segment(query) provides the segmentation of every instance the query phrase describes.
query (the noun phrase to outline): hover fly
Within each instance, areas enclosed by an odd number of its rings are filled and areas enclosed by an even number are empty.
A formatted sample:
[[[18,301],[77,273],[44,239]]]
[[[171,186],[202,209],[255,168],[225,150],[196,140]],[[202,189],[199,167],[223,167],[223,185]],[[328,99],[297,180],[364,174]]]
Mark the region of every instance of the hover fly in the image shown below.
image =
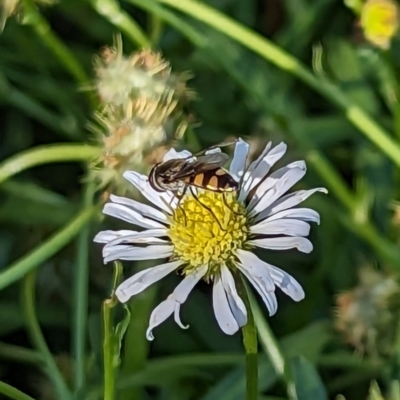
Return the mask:
[[[213,215],[220,225],[212,210],[200,201],[192,189],[194,187],[218,193],[232,192],[237,190],[239,185],[232,177],[222,166],[228,161],[229,157],[227,154],[219,152],[210,152],[215,148],[231,144],[230,143],[212,147],[199,154],[179,159],[173,159],[154,165],[149,174],[149,182],[152,188],[158,192],[171,191],[178,199],[178,204],[189,188],[194,198]]]
[[[149,175],[149,182],[152,188],[159,192],[170,190],[178,197],[182,197],[188,187],[196,187],[220,193],[236,191],[238,188],[238,184],[222,166],[223,166],[230,157],[224,153],[219,152],[207,153],[211,148],[200,154],[180,159],[173,159],[154,165]]]

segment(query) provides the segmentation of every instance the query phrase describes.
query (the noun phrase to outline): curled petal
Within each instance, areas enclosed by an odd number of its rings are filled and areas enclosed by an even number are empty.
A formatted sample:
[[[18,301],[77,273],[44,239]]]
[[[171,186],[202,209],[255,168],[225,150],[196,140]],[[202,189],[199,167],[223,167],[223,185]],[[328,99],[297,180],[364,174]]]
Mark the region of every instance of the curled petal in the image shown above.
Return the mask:
[[[246,165],[249,149],[249,144],[239,138],[235,145],[235,149],[233,159],[230,166],[230,173],[233,178],[238,182],[242,179]]]
[[[189,327],[184,325],[183,325],[180,319],[179,313],[181,304],[185,301],[193,288],[204,275],[207,271],[207,266],[202,266],[194,271],[193,273],[185,277],[175,289],[173,293],[164,301],[157,306],[153,311],[150,317],[149,326],[146,333],[147,340],[153,340],[154,338],[152,330],[166,320],[173,312],[175,321],[181,328],[186,329]]]
[[[239,326],[239,327],[243,327],[247,322],[247,311],[245,305],[239,295],[238,295],[233,277],[229,269],[226,265],[222,265],[221,270],[221,276],[222,282],[227,298],[229,305],[233,315]]]
[[[310,229],[310,225],[306,222],[294,219],[286,218],[288,219],[265,220],[255,225],[250,228],[250,232],[254,234],[273,235],[303,236],[308,236]]]
[[[167,299],[158,305],[153,311],[150,317],[149,324],[148,328],[146,332],[146,338],[149,340],[154,340],[154,337],[152,333],[153,329],[162,323],[167,319],[174,313],[176,303],[171,294]]]
[[[141,247],[122,245],[117,245],[113,246],[104,246],[103,251],[104,263],[119,259],[120,260],[146,260],[155,259],[166,258],[172,255],[173,249],[173,245],[152,245],[145,247]],[[153,238],[153,242],[157,241],[160,243],[169,243],[161,239]]]
[[[182,263],[181,261],[174,261],[141,271],[137,273],[131,277],[120,284],[117,288],[115,293],[120,302],[124,303],[128,301],[130,297],[137,294],[141,292],[154,283],[165,277],[167,275],[178,268]]]
[[[218,323],[223,332],[229,335],[233,335],[235,333],[239,330],[239,326],[237,321],[234,316],[230,307],[222,281],[221,277],[218,275],[214,278],[213,293],[213,306],[215,315]]]

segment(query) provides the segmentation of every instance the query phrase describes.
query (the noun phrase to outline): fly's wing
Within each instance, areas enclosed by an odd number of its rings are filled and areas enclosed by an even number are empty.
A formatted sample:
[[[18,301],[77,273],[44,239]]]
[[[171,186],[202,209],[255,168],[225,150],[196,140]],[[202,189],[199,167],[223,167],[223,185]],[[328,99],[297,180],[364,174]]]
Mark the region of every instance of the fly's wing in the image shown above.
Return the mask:
[[[180,169],[175,173],[171,177],[175,180],[181,180],[205,171],[214,170],[220,168],[229,158],[229,156],[223,153],[214,153],[200,156],[193,160],[190,160],[181,165]]]
[[[198,156],[196,160],[191,163],[190,164],[196,172],[206,171],[216,169],[223,166],[229,159],[229,157],[227,154],[219,152]]]

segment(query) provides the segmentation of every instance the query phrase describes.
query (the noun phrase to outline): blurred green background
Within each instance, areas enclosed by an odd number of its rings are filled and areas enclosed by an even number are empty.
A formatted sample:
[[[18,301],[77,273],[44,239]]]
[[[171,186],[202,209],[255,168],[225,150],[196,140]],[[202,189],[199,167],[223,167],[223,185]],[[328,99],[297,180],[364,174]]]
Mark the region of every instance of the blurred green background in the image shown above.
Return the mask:
[[[13,10],[0,37],[0,197],[0,382],[1,398],[61,399],[101,399],[103,381],[102,304],[111,294],[113,267],[102,263],[100,246],[91,242],[97,231],[119,225],[89,207],[84,198],[87,164],[93,154],[94,135],[88,127],[98,106],[95,94],[88,90],[94,79],[93,58],[105,46],[113,46],[115,35],[121,34],[125,55],[148,46],[160,51],[176,73],[190,71],[189,87],[198,95],[187,107],[196,122],[185,139],[186,146],[194,151],[237,137],[250,141],[255,155],[268,141],[288,143],[289,149],[282,164],[305,158],[309,172],[296,189],[327,186],[330,195],[315,195],[305,204],[321,213],[321,225],[312,227],[313,252],[307,255],[293,251],[264,253],[266,260],[288,271],[305,287],[306,299],[298,304],[278,292],[279,311],[270,319],[262,305],[256,317],[264,329],[268,323],[278,342],[271,347],[269,331],[260,330],[259,399],[340,400],[400,400],[399,274],[400,270],[400,209],[396,202],[399,198],[400,134],[400,40],[385,29],[399,24],[395,2],[369,1],[378,7],[370,25],[360,23],[365,3],[348,0],[208,0],[204,8],[189,0],[60,0],[50,5],[23,0],[15,8],[12,0],[0,0],[4,15]],[[157,328],[154,342],[148,343],[144,334],[151,310],[174,289],[180,277],[172,275],[136,298],[130,306],[131,322],[121,349],[121,363],[115,371],[119,399],[163,399],[239,400],[245,398],[244,357],[240,333],[230,338],[219,330],[211,307],[211,287],[201,282],[182,308],[182,320],[191,327],[183,331],[171,320]],[[281,374],[273,351],[281,351],[292,376]],[[55,145],[51,158],[31,151],[46,145]],[[125,275],[151,264],[124,263]],[[115,324],[123,319],[125,310],[119,305],[114,310]],[[380,23],[379,7],[393,12]]]

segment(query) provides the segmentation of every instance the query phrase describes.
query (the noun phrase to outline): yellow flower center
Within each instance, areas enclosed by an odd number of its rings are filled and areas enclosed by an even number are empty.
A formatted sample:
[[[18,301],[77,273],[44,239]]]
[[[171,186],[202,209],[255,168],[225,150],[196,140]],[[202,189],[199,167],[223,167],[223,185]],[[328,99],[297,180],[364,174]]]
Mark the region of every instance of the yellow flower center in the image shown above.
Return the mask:
[[[232,260],[236,249],[242,248],[248,236],[247,219],[243,205],[236,200],[236,193],[216,193],[208,191],[201,191],[197,196],[187,195],[180,203],[170,221],[169,235],[174,246],[174,254],[176,258],[183,260],[188,265],[184,267],[184,273],[189,274],[200,265],[208,265],[208,271],[205,277],[206,280],[212,278],[219,269],[221,265]]]

